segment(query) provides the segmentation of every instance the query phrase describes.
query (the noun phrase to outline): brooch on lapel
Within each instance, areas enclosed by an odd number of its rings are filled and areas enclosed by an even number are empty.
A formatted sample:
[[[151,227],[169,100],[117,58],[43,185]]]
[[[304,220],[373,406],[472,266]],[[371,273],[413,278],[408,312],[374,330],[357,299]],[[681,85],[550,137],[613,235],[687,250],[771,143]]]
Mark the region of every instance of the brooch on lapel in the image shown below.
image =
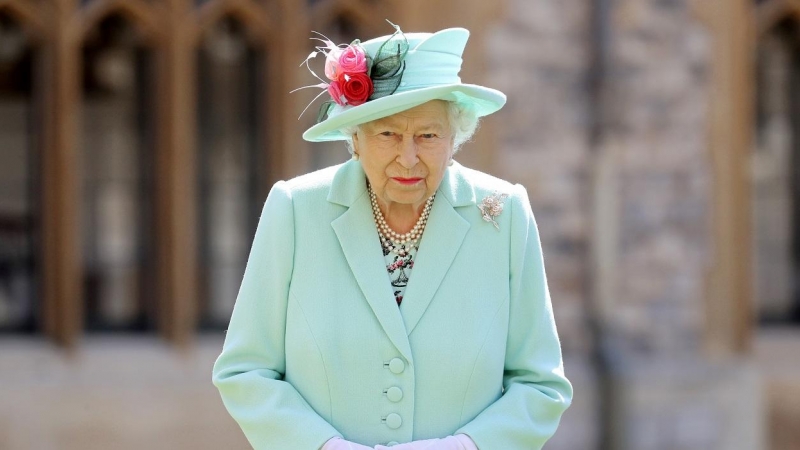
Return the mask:
[[[482,200],[481,204],[476,206],[481,210],[483,220],[490,222],[499,230],[499,226],[495,219],[495,218],[499,216],[503,210],[503,202],[509,195],[505,193],[499,194],[496,190],[493,194],[486,197]]]

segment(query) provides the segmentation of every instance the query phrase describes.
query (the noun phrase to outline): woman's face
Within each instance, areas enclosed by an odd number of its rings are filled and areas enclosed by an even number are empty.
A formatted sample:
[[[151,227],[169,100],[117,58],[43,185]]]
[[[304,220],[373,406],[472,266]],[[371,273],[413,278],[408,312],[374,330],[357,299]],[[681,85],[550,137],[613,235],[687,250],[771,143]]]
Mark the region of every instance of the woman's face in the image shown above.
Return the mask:
[[[437,190],[453,153],[453,138],[449,123],[447,102],[440,100],[434,100],[405,111],[361,125],[353,138],[353,149],[358,155],[368,180],[382,205],[388,209],[399,204],[412,206],[417,210]]]

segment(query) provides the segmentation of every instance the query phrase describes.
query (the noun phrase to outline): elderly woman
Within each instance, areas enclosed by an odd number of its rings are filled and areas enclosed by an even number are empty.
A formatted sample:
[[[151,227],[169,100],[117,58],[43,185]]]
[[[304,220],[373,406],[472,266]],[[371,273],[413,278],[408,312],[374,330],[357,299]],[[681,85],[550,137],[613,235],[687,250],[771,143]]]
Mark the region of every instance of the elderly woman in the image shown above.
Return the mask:
[[[505,450],[540,449],[552,435],[572,398],[572,388],[563,371],[562,356],[549,295],[538,232],[525,189],[453,162],[453,155],[475,130],[479,117],[498,111],[506,101],[500,91],[461,82],[458,76],[468,33],[464,28],[404,35],[398,28],[396,34],[340,47],[324,40],[328,82],[318,86],[326,89],[333,101],[323,106],[320,122],[303,133],[308,141],[346,140],[353,158],[349,162],[275,184],[265,203],[223,347],[213,369],[213,380],[230,415],[236,420],[253,447],[259,450],[378,449],[460,449]]]

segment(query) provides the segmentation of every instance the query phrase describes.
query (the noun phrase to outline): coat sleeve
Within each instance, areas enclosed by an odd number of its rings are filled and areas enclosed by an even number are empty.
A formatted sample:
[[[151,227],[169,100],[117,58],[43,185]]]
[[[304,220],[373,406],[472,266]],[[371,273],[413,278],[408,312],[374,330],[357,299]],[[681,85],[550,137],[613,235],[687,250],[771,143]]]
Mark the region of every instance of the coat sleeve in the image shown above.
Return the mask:
[[[571,403],[573,393],[572,386],[564,374],[562,355],[547,284],[538,230],[524,186],[517,185],[509,200],[511,206],[509,328],[506,348],[502,396],[456,432],[469,435],[480,450],[519,450],[540,449],[555,432],[562,415]]]
[[[293,207],[291,194],[283,181],[274,185],[264,205],[225,338],[222,351],[213,366],[212,381],[219,391],[226,409],[240,427],[255,450],[268,450],[284,448],[303,450],[317,450],[332,436],[342,436],[329,423],[316,413],[292,385],[284,380],[285,366],[285,325],[289,287],[293,269],[294,237]]]

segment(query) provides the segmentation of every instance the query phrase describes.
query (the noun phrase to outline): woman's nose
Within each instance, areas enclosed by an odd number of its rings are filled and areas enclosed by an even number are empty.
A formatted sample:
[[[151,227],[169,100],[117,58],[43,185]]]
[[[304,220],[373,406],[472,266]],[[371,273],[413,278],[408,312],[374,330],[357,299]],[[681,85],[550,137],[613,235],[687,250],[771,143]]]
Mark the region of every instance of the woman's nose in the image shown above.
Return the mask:
[[[414,140],[413,136],[404,136],[399,145],[399,152],[397,160],[402,166],[408,169],[413,168],[419,160],[416,142]]]

